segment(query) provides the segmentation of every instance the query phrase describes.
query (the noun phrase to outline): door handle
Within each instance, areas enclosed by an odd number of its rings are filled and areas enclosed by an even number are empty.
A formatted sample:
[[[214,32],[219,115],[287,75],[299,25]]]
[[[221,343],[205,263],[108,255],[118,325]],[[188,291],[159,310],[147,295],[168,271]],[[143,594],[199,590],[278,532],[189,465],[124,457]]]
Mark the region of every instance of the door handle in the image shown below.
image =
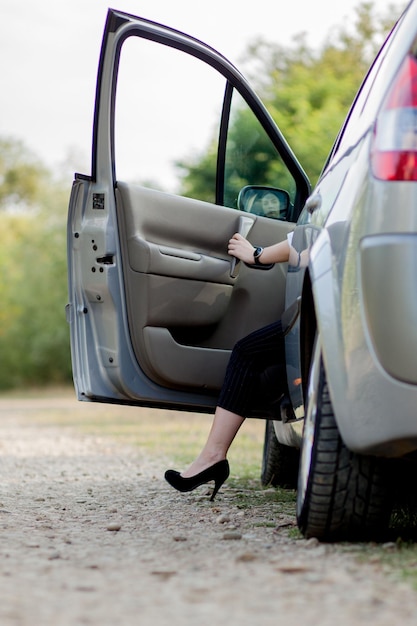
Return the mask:
[[[251,229],[255,222],[255,219],[245,216],[239,216],[238,228],[237,232],[241,235],[246,239]],[[238,274],[240,259],[235,258],[237,257],[232,257],[231,264],[230,276],[235,279]]]

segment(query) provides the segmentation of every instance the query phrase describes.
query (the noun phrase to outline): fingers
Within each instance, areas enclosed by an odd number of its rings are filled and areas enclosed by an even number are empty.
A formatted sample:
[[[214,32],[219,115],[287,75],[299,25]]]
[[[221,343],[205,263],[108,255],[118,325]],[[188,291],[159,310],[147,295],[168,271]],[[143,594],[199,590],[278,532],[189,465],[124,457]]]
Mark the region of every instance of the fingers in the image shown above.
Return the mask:
[[[229,244],[236,245],[239,241],[239,243],[243,242],[248,243],[246,239],[240,234],[239,233],[235,233],[229,241]]]
[[[242,242],[244,239],[239,233],[235,233],[228,243],[228,248],[229,252],[237,249],[242,246]]]
[[[247,262],[250,262],[253,256],[253,248],[252,244],[239,233],[235,233],[229,241],[228,246],[228,252],[229,254]]]

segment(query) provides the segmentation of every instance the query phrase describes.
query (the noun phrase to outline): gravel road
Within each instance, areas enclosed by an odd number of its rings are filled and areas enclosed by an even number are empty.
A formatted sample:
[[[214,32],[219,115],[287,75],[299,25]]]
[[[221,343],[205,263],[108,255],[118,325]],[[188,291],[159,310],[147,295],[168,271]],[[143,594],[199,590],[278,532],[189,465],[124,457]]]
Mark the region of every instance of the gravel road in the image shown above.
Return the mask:
[[[2,478],[0,496],[0,626],[15,626],[131,626],[213,626],[266,626],[280,624],[287,626],[412,625],[417,624],[417,594],[410,586],[391,577],[379,558],[362,560],[357,546],[326,545],[294,537],[295,518],[270,505],[243,508],[238,505],[237,491],[225,485],[214,503],[210,503],[203,490],[189,494],[176,494],[163,480],[166,460],[151,457],[139,447],[121,444],[109,437],[83,434],[80,429],[38,419],[42,415],[71,411],[87,414],[91,405],[79,404],[69,395],[46,400],[0,399],[0,445]],[[385,550],[396,550],[395,546],[387,545]]]

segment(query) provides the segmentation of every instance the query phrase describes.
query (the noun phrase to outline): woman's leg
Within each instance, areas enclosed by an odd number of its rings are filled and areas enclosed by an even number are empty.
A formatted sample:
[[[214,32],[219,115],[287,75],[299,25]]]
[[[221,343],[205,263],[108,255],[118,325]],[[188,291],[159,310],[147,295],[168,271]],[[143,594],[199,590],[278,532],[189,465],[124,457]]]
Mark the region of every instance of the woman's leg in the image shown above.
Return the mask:
[[[247,416],[253,408],[264,405],[264,398],[260,386],[260,374],[267,368],[273,365],[285,364],[285,355],[284,340],[281,321],[275,323],[255,331],[238,341],[235,345],[227,368],[223,385],[218,400],[218,405],[237,415]],[[278,386],[282,381],[277,381]]]
[[[249,412],[252,405],[259,401],[256,391],[260,371],[272,363],[278,363],[285,362],[283,337],[281,323],[277,322],[252,333],[241,340],[234,347],[228,366],[224,382],[208,438],[201,452],[191,465],[180,475],[185,478],[191,477],[220,461],[226,459],[228,450],[243,422],[245,414]]]
[[[194,461],[181,475],[186,478],[191,477],[220,461],[226,459],[228,450],[245,418],[218,406],[216,409],[210,432],[207,440],[200,454]]]
[[[262,369],[272,364],[285,362],[283,337],[281,323],[279,322],[254,332],[238,342],[233,349],[226,373],[225,380],[219,398],[209,436],[201,452],[192,464],[181,474],[174,470],[167,470],[165,477],[171,486],[180,491],[190,491],[207,482],[214,480],[215,484],[212,499],[229,475],[229,467],[226,458],[228,450],[244,420],[246,415],[259,400],[259,396],[256,392],[256,382]]]

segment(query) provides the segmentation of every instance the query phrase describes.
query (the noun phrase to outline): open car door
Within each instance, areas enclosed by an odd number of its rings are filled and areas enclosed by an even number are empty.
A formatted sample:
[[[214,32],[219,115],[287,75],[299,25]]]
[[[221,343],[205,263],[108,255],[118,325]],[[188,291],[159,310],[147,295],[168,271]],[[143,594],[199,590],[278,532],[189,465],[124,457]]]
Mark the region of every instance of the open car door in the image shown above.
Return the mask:
[[[68,256],[69,302],[66,315],[70,326],[73,376],[79,400],[123,403],[210,412],[214,407],[233,344],[252,330],[279,319],[284,309],[286,265],[266,269],[250,268],[227,255],[228,239],[239,231],[255,245],[269,245],[287,238],[309,193],[309,181],[265,108],[237,69],[213,49],[191,37],[162,25],[109,9],[105,27],[98,72],[93,135],[91,176],[76,174],[70,200],[68,223]],[[282,200],[281,213],[268,213],[260,197],[270,189]],[[174,163],[184,175],[177,180],[168,165]],[[187,146],[190,136],[198,145]]]

